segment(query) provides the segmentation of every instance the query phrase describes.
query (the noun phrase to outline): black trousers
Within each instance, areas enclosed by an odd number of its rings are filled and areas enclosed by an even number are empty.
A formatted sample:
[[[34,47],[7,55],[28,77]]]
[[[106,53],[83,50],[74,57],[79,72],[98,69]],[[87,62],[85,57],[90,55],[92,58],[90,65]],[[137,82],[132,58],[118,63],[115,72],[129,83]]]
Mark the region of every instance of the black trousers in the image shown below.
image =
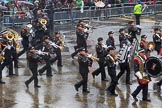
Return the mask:
[[[33,67],[35,66],[31,67],[29,66],[30,69],[33,75],[32,75],[30,79],[26,81],[29,85],[34,79],[34,86],[37,86],[38,84],[38,76],[37,78],[38,74],[37,71],[37,67]]]
[[[5,60],[2,64],[2,71],[6,65],[7,66],[8,66],[9,71],[9,75],[13,75],[13,62],[10,60]]]
[[[115,93],[115,88],[117,84],[116,70],[114,68],[112,69],[108,69],[108,74],[109,74],[111,78],[111,82],[109,87],[106,89],[109,91],[113,94]]]
[[[117,76],[117,80],[119,80],[119,79],[123,74],[126,70],[127,74],[126,72],[126,83],[130,83],[130,68],[129,63],[121,63],[119,64],[120,68],[120,71]]]
[[[148,89],[148,84],[144,85],[139,84],[139,85],[136,89],[132,94],[132,95],[136,97],[139,93],[142,89],[143,99],[147,99]]]
[[[14,63],[14,67],[18,67],[18,58],[17,54],[16,49],[13,49],[12,51],[12,55]]]
[[[140,25],[140,16],[142,15],[135,14],[136,24],[136,25]]]
[[[60,48],[58,48],[55,50],[58,62],[57,61],[57,66],[61,66],[62,64],[62,59],[61,52]]]
[[[159,86],[161,86],[162,84],[162,79],[156,84]]]
[[[88,72],[80,72],[81,76],[82,76],[82,80],[79,82],[75,84],[78,88],[81,86],[83,86],[83,91],[87,91],[87,87],[88,77]]]
[[[17,56],[19,57],[27,51],[29,47],[29,42],[22,42],[23,48],[23,50],[18,53]]]
[[[99,68],[95,70],[92,74],[96,76],[100,74],[98,73],[101,73],[101,80],[107,79],[106,78],[105,67],[104,62],[98,62],[99,64]]]
[[[39,70],[40,73],[42,73],[46,70],[47,71],[46,75],[49,76],[53,75],[52,74],[51,65],[51,61],[49,56],[45,57],[45,59],[46,65]]]
[[[2,81],[2,66],[0,62],[0,81]]]

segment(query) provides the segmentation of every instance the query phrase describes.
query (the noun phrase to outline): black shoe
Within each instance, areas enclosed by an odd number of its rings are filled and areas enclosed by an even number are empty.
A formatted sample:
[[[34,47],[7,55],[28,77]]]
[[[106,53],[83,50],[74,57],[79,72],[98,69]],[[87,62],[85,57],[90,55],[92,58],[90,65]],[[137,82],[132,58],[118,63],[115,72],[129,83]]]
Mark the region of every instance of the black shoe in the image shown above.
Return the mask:
[[[15,74],[11,74],[7,75],[7,77],[11,77],[17,75]]]
[[[33,87],[37,88],[41,88],[41,86],[37,85]]]
[[[20,66],[14,66],[14,68],[20,68]]]
[[[72,59],[74,59],[74,56],[71,54]]]
[[[102,79],[102,81],[108,81],[108,79]]]
[[[143,99],[143,101],[150,102],[152,101],[149,99]]]
[[[137,101],[139,100],[136,98],[137,97],[131,94],[134,100]]]
[[[54,75],[45,75],[48,77],[52,77]]]
[[[95,78],[95,76],[92,72],[92,76],[94,80]]]
[[[80,91],[78,89],[80,88],[75,84],[74,86],[76,91]]]
[[[83,93],[90,93],[90,91],[88,90],[83,90]]]
[[[39,69],[38,72],[41,77],[42,75],[42,73]]]
[[[0,84],[5,84],[5,82],[4,81],[0,81]]]
[[[119,95],[115,93],[111,93],[112,96],[117,96]]]
[[[26,87],[29,88],[28,84],[29,83],[25,82]]]
[[[126,85],[132,85],[132,83],[128,82],[130,83],[126,83]]]
[[[56,65],[59,67],[63,67],[63,65]]]

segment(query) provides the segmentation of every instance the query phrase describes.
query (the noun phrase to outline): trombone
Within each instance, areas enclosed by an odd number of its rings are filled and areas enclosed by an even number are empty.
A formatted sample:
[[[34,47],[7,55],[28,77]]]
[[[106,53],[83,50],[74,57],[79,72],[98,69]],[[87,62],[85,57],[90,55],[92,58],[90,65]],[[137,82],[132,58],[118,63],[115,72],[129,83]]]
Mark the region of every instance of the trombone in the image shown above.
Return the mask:
[[[97,61],[98,63],[99,60],[100,59],[94,56],[91,55],[93,54],[88,54],[87,52],[87,57],[92,59],[93,61]]]

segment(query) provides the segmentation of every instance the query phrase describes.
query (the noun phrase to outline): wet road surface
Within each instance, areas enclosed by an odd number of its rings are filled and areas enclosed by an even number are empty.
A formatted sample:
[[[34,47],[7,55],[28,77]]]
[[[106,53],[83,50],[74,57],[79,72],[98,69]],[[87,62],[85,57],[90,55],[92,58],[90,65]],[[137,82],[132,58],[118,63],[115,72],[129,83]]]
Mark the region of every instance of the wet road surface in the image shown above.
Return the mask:
[[[87,94],[83,94],[80,87],[79,92],[76,92],[74,88],[74,84],[81,79],[81,77],[78,72],[78,68],[77,57],[73,60],[70,55],[74,51],[73,47],[75,44],[75,38],[76,40],[74,29],[68,30],[61,30],[65,35],[65,42],[66,46],[68,46],[67,50],[62,53],[63,57],[63,68],[58,68],[55,62],[52,66],[53,77],[49,78],[44,75],[38,77],[39,81],[39,85],[42,87],[38,89],[34,88],[33,82],[29,85],[29,89],[26,89],[24,82],[31,76],[30,70],[27,68],[27,64],[25,58],[26,55],[21,56],[19,60],[19,64],[22,68],[15,69],[16,76],[10,77],[6,77],[8,73],[7,69],[3,70],[3,80],[7,83],[0,86],[0,108],[162,108],[162,94],[157,93],[155,83],[160,78],[154,78],[149,85],[149,91],[148,96],[151,100],[151,102],[145,102],[141,101],[135,102],[134,101],[130,94],[134,91],[138,84],[137,83],[136,79],[133,74],[133,69],[131,72],[131,79],[132,85],[129,86],[125,84],[125,73],[119,81],[119,83],[116,89],[116,93],[118,93],[118,97],[111,96],[107,96],[105,89],[107,88],[110,82],[110,78],[107,72],[107,68],[105,68],[107,76],[109,80],[108,82],[101,82],[101,75],[97,76],[94,80],[90,72],[89,74],[88,87],[91,93]],[[115,32],[115,43],[117,44],[119,43],[118,38],[118,30],[121,28],[126,26],[127,22],[126,20],[122,20],[116,19],[118,20],[114,20],[102,22],[92,22],[92,24],[95,28],[89,37],[88,42],[88,46],[89,51],[95,55],[94,45],[97,43],[97,38],[101,36],[105,39],[107,38],[107,33],[111,30]],[[144,20],[141,24],[142,28],[142,34],[146,34],[148,36],[148,40],[151,40],[153,33],[151,32],[155,22],[145,22],[148,20]],[[94,70],[99,66],[95,61],[93,64],[92,70]],[[142,99],[142,93],[140,93],[137,98],[140,100]],[[157,55],[154,51],[151,55]],[[40,68],[44,65],[40,65],[39,68]],[[120,71],[117,69],[117,73]],[[117,53],[118,46],[116,51]]]

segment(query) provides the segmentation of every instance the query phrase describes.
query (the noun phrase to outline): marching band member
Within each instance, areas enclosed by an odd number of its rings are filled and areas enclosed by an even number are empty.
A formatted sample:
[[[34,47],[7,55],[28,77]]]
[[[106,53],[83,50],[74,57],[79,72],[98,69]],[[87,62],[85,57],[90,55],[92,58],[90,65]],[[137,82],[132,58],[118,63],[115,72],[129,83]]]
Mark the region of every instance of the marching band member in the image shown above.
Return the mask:
[[[2,64],[2,69],[3,71],[4,67],[8,66],[9,70],[9,76],[8,74],[9,77],[14,75],[13,72],[13,65],[12,52],[12,47],[7,41],[6,44],[7,48],[5,49],[4,54],[5,59]]]
[[[148,90],[148,84],[151,80],[151,79],[145,71],[144,66],[145,60],[147,59],[145,55],[145,51],[144,49],[140,49],[138,52],[138,54],[135,58],[134,56],[134,67],[135,75],[137,78],[138,84],[139,84],[135,91],[131,94],[136,102],[137,101],[139,100],[135,97],[139,94],[139,93],[142,89],[143,97],[143,101],[147,101],[150,102],[151,100],[147,98]]]
[[[128,42],[128,35],[126,33],[124,28],[121,28],[119,31],[119,36],[120,48],[124,47],[122,46],[124,42],[125,43],[127,44]]]
[[[82,87],[83,85],[83,89],[82,92],[85,93],[89,93],[90,92],[87,88],[88,77],[89,67],[91,67],[92,63],[92,60],[91,60],[89,56],[88,58],[85,48],[80,48],[79,53],[78,59],[79,67],[79,73],[81,74],[82,78],[82,80],[74,85],[76,91],[78,91],[81,85]]]
[[[108,34],[108,39],[106,41],[106,45],[109,46],[113,46],[111,47],[116,48],[115,45],[115,41],[113,36],[115,36],[113,34],[115,33],[112,31],[111,30]]]
[[[129,21],[128,24],[128,33],[131,37],[130,36],[129,40],[132,45],[134,39],[137,39],[136,35],[140,35],[141,31],[141,30],[138,26],[137,28],[134,21]]]
[[[99,64],[99,69],[96,69],[92,74],[92,75],[94,79],[96,75],[97,76],[100,72],[101,74],[101,80],[103,81],[107,81],[105,72],[105,68],[104,63],[105,65],[104,59],[107,54],[106,50],[103,46],[103,39],[104,38],[100,37],[96,40],[98,40],[98,43],[95,48],[96,49],[97,57],[98,58],[100,59],[100,62],[98,62]]]
[[[158,55],[160,53],[160,49],[162,44],[161,41],[162,43],[161,37],[161,33],[159,32],[161,32],[159,28],[154,28],[153,42],[155,43],[155,49],[157,52]]]
[[[2,79],[2,68],[3,56],[3,48],[4,50],[3,46],[4,47],[1,43],[0,41],[0,58],[1,56],[0,65],[0,84],[5,84],[4,80],[3,82]]]
[[[18,56],[19,57],[27,51],[29,46],[29,33],[27,25],[26,27],[25,25],[21,31],[22,42],[21,40],[21,42],[23,46],[23,50],[21,51],[17,54]]]
[[[71,54],[71,57],[74,58],[74,56],[78,53],[79,49],[79,48],[84,47],[87,52],[87,45],[86,41],[87,39],[87,35],[85,35],[84,28],[85,27],[81,24],[78,24],[77,26],[76,33],[77,39],[76,43],[77,41],[77,46],[73,47],[75,48],[75,52]]]
[[[53,75],[52,76],[51,64],[50,55],[44,55],[43,57],[46,63],[46,65],[40,69],[39,70],[39,74],[42,75],[42,73],[46,70],[47,71],[46,76],[48,77],[52,77]],[[48,36],[46,36],[42,39],[44,40],[43,46],[41,51],[46,52],[50,52],[50,42],[52,41],[50,41]]]
[[[145,54],[147,58],[149,57],[152,50],[154,50],[150,47],[149,46],[149,42],[147,40],[147,36],[146,35],[142,35],[141,37],[140,48],[143,48],[145,50]]]
[[[126,83],[127,85],[131,85],[130,80],[130,66],[129,62],[130,54],[129,53],[130,49],[128,41],[128,38],[124,36],[125,37],[120,37],[124,39],[119,39],[121,40],[120,45],[122,50],[122,48],[128,48],[124,50],[126,50],[123,60],[122,58],[122,60],[118,60],[120,68],[120,71],[117,76],[117,80],[119,80],[119,79],[123,74],[126,70],[127,74],[126,72]]]
[[[59,47],[55,48],[54,48],[56,55],[58,61],[57,64],[58,67],[62,67],[63,65],[62,66],[62,61],[61,48],[65,46],[62,45],[64,44],[62,40],[61,42],[61,34],[58,32],[56,32],[55,35],[53,42]]]
[[[117,83],[116,68],[117,60],[116,56],[114,52],[114,47],[110,47],[112,46],[108,47],[107,52],[108,50],[108,54],[105,59],[106,61],[107,66],[108,70],[108,74],[110,75],[111,79],[111,83],[107,89],[107,94],[110,95],[114,96],[118,96],[115,92],[115,90]]]
[[[40,56],[37,55],[34,47],[30,47],[27,53],[27,57],[29,65],[29,69],[30,69],[33,75],[32,74],[31,78],[26,81],[25,82],[26,87],[29,88],[29,84],[34,80],[34,86],[35,88],[39,88],[42,87],[38,85],[38,76],[37,78],[38,74],[37,70],[38,66],[38,63],[40,60],[41,59]]]

